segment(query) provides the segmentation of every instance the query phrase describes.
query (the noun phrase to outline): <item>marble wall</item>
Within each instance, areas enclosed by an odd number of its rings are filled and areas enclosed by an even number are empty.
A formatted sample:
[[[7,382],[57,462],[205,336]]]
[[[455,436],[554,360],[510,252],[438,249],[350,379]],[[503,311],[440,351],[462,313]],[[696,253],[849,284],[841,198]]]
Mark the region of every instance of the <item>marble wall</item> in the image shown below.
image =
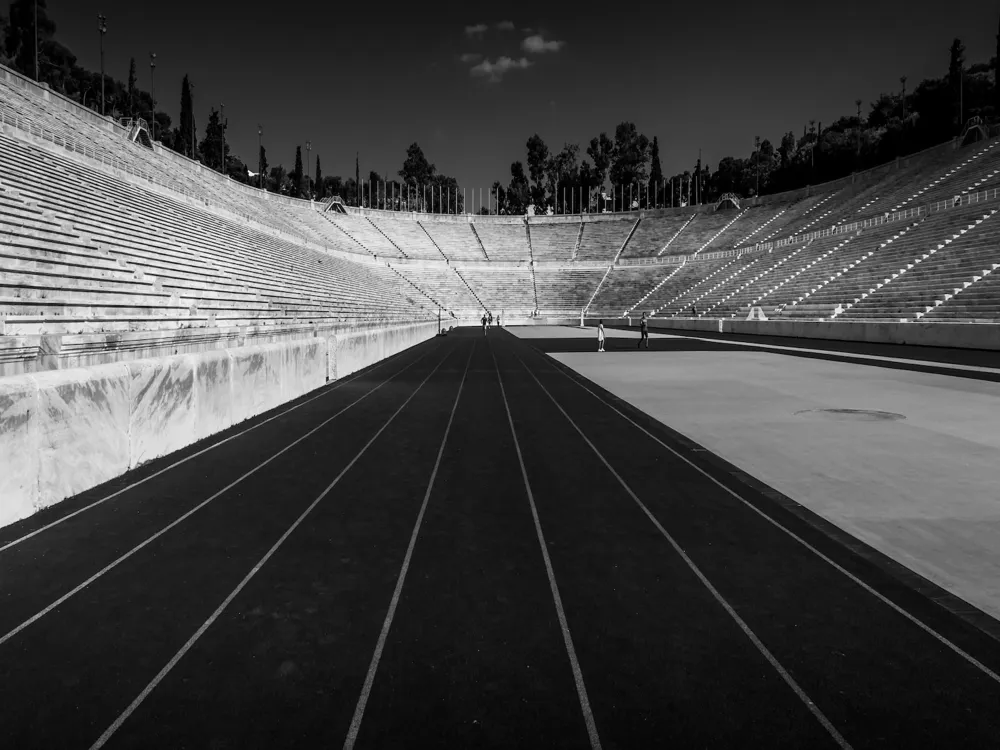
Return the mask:
[[[325,382],[346,376],[436,335],[436,322],[381,328],[351,327],[296,340],[142,360],[0,378],[0,527],[26,517],[38,510],[106,482],[146,462],[171,453],[321,387]]]
[[[346,377],[357,371],[435,336],[438,330],[436,322],[432,322],[376,329],[343,330],[329,340],[329,379],[334,380]]]
[[[0,527],[34,512],[37,500],[39,470],[38,427],[40,421],[37,416],[39,406],[38,385],[31,376],[22,376],[0,379],[0,472]]]
[[[37,422],[38,490],[35,502],[36,509],[42,509],[120,475],[130,468],[130,445],[129,434],[131,378],[128,368],[123,364],[114,364],[88,370],[81,369],[38,373],[31,376],[38,385],[38,410],[33,414]]]

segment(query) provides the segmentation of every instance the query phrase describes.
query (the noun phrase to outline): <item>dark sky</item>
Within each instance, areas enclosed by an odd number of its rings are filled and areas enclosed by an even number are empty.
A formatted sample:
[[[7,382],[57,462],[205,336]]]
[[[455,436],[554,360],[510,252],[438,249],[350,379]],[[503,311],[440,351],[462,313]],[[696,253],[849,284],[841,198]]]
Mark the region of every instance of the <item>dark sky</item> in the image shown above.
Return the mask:
[[[354,151],[360,151],[361,171],[397,172],[410,142],[419,141],[430,161],[468,188],[486,188],[496,179],[508,182],[510,161],[524,158],[526,138],[537,131],[555,151],[568,141],[585,145],[593,135],[631,119],[646,136],[658,136],[666,175],[694,166],[699,147],[712,168],[725,155],[747,156],[757,134],[777,144],[785,130],[799,132],[810,118],[826,123],[853,111],[856,97],[869,102],[882,91],[898,91],[900,75],[908,76],[908,90],[925,77],[944,74],[953,37],[964,40],[968,62],[988,61],[995,51],[999,8],[985,4],[890,0],[843,0],[837,4],[776,0],[770,2],[616,3],[585,4],[444,2],[440,0],[262,3],[215,0],[150,3],[134,0],[48,0],[49,13],[58,25],[57,35],[90,69],[100,68],[96,13],[107,15],[106,70],[124,81],[130,56],[136,56],[141,85],[149,87],[148,53],[157,52],[156,97],[176,121],[183,73],[191,74],[200,134],[210,106],[225,102],[233,152],[254,163],[258,122],[262,124],[270,164],[292,166],[295,145],[310,139],[326,174],[354,175]],[[502,56],[515,66],[498,75],[474,75],[465,55],[480,54],[495,68]],[[524,40],[535,35],[548,45],[549,51],[525,51]],[[487,31],[469,35],[465,28],[482,24]],[[496,28],[507,20],[514,29]]]

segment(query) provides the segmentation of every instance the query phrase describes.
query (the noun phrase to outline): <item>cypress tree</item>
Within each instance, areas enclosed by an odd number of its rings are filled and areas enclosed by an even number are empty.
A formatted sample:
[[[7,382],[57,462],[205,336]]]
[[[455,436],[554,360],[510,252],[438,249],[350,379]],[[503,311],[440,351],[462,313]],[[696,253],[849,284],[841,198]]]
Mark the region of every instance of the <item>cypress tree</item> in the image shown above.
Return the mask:
[[[192,96],[189,78],[186,73],[182,81],[181,103],[180,110],[180,118],[178,129],[175,133],[174,149],[178,152],[194,158],[194,145],[192,135],[194,129],[193,122],[193,113]]]
[[[325,196],[322,181],[322,176],[320,158],[318,154],[316,158],[315,181],[316,192],[322,200]]]
[[[293,197],[299,197],[302,191],[303,166],[301,150],[301,146],[297,146],[296,150],[294,170],[291,176],[292,186],[292,193]]]
[[[654,136],[651,149],[651,166],[649,179],[649,183],[652,187],[655,195],[655,191],[659,190],[660,186],[663,181],[663,176],[659,153],[658,138]]]
[[[134,117],[136,112],[137,81],[135,57],[130,59],[130,65],[128,78],[127,91],[129,107],[129,112],[130,116]]]

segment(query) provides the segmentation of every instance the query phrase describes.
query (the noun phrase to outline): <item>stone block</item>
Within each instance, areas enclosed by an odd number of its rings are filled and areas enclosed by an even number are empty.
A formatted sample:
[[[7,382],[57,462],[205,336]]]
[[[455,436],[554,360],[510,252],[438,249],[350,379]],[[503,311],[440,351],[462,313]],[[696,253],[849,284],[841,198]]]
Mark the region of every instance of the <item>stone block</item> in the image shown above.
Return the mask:
[[[30,375],[0,379],[0,527],[31,515],[37,508],[39,469],[38,433],[39,417],[38,385]]]
[[[230,350],[232,373],[232,409],[233,425],[273,408],[281,403],[281,378],[285,344],[270,344],[266,345],[240,348]]]
[[[232,358],[227,350],[199,354],[195,356],[194,384],[196,412],[192,435],[192,443],[228,428],[234,424],[233,409]]]
[[[318,388],[326,383],[328,346],[326,338],[314,338],[286,343],[284,354],[284,364],[281,377],[283,401],[289,401]]]
[[[125,364],[102,365],[90,370],[79,369],[39,373],[34,376],[39,388],[38,456],[39,464],[39,483],[37,507],[44,508],[118,476],[129,469],[129,422],[131,377]]]
[[[191,443],[196,421],[195,377],[196,363],[193,356],[182,355],[153,360],[138,360],[127,364],[130,375],[130,415],[129,419],[130,463],[131,468],[184,447]]]

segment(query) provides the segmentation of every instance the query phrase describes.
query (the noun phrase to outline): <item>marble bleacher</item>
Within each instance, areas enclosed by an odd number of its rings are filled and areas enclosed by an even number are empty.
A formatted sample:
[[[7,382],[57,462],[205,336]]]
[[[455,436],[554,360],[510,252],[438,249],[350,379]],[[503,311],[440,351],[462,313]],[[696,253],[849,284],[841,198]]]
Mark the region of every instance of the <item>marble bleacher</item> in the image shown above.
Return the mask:
[[[540,314],[553,314],[559,312],[579,313],[587,303],[605,274],[605,270],[569,269],[548,269],[543,267],[535,269],[535,285],[539,301]]]
[[[479,239],[474,232],[470,223],[465,221],[436,221],[432,219],[423,219],[419,223],[447,259],[454,261],[483,261],[487,259]]]
[[[533,258],[537,261],[569,261],[576,258],[578,246],[584,226],[580,221],[555,223],[529,223],[528,230]]]
[[[695,257],[680,265],[617,267],[608,274],[590,308],[603,314],[632,308],[656,310],[658,315],[688,315],[691,302],[706,317],[741,315],[758,303],[770,316],[845,319],[997,320],[999,219],[993,217],[995,196],[982,203],[889,222],[758,252],[769,242],[829,228],[1000,186],[1000,139],[918,155],[866,183],[840,182],[800,198],[695,214],[666,212],[641,219],[600,216],[592,219],[472,217],[467,221],[414,220],[408,216],[319,213],[313,205],[251,190],[190,161],[128,142],[120,128],[52,97],[48,100],[0,69],[0,109],[8,124],[0,138],[0,297],[6,332],[130,330],[226,325],[293,324],[305,321],[427,318],[440,305],[464,310],[484,306],[523,312],[583,308],[605,271],[572,267],[577,260],[609,264],[630,233],[622,258],[709,254],[735,247],[760,246],[739,257]],[[45,129],[47,142],[65,142],[116,159],[116,169],[58,147],[35,142],[9,123],[10,118]],[[563,263],[563,267],[490,268],[488,261],[525,264],[530,260]]]
[[[585,222],[582,234],[580,238],[577,259],[583,261],[600,261],[610,263],[625,242],[636,223],[637,219],[630,218],[622,220],[620,219]]]
[[[665,317],[681,311],[681,304],[690,291],[700,289],[701,283],[706,282],[712,283],[722,269],[733,265],[737,260],[733,258],[723,259],[695,259],[684,264],[673,274],[666,278],[661,285],[645,292],[649,296],[633,312],[649,311],[661,317]]]
[[[526,225],[523,219],[515,222],[503,222],[480,221],[475,223],[475,229],[487,256],[492,261],[515,262],[525,262],[531,258]]]
[[[418,222],[412,220],[377,217],[368,217],[371,224],[389,239],[393,246],[403,249],[407,257],[418,259],[441,260],[443,256],[441,251]]]
[[[451,310],[457,313],[474,313],[482,308],[482,304],[463,279],[452,267],[418,266],[400,263],[393,266],[400,274],[411,282],[444,309]]]
[[[588,315],[603,317],[619,317],[637,302],[637,290],[648,290],[660,283],[681,266],[664,265],[646,267],[616,266],[608,274],[589,307]]]
[[[655,257],[679,239],[684,228],[692,218],[694,214],[675,214],[677,215],[649,216],[641,219],[625,248],[622,254],[622,258],[649,257]]]
[[[707,249],[712,240],[722,232],[730,222],[737,218],[740,212],[734,209],[714,211],[698,213],[694,219],[685,229],[682,236],[683,241],[673,243],[663,255],[691,255]]]
[[[2,314],[6,334],[69,333],[397,318],[431,317],[429,300],[417,306],[375,265],[363,266],[269,235],[156,191],[147,190],[72,158],[5,135],[0,136],[0,186],[4,193]]]
[[[848,308],[838,318],[865,320],[891,320],[920,318],[935,307],[935,302],[944,303],[943,295],[963,287],[964,283],[974,283],[974,278],[1000,264],[1000,221],[996,218],[998,209],[994,207],[984,211],[982,206],[972,206],[970,210],[957,210],[932,217],[939,220],[920,233],[914,233],[915,241],[908,244],[902,243],[876,267],[868,270],[868,289],[858,301],[847,300]],[[871,280],[880,286],[874,289]]]
[[[524,268],[486,268],[487,263],[475,268],[470,264],[460,269],[461,275],[476,292],[479,298],[490,311],[504,310],[507,315],[530,315],[535,309],[535,293],[531,270]]]

